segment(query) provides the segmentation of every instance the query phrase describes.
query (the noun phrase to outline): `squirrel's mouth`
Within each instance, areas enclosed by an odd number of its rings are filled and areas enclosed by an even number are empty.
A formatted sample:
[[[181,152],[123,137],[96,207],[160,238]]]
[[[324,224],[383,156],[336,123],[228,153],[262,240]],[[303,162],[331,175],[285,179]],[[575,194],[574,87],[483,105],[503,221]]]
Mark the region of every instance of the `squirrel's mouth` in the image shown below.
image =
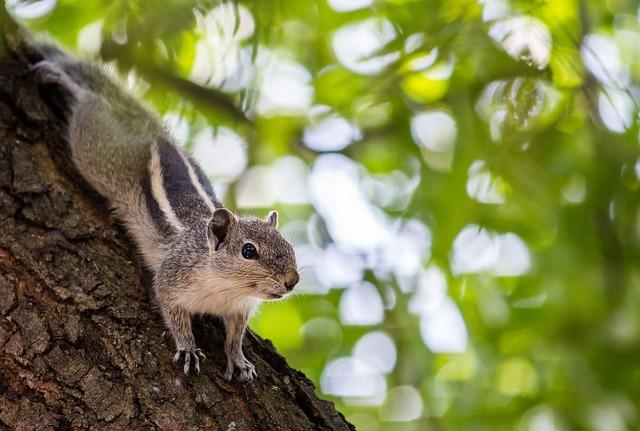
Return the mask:
[[[257,292],[255,296],[260,299],[270,301],[279,300],[283,298],[288,294],[286,293],[280,293],[264,291],[259,291],[261,292]]]

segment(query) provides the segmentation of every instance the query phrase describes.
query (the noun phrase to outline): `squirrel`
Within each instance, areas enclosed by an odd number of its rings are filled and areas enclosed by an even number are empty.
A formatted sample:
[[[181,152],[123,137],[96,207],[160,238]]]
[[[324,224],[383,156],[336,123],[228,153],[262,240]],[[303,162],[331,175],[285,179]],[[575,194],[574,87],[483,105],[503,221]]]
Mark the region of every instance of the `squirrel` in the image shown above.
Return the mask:
[[[251,381],[257,374],[254,365],[245,358],[242,343],[248,320],[262,300],[277,300],[289,294],[300,279],[293,248],[277,231],[278,213],[272,210],[264,219],[238,217],[220,203],[207,176],[194,160],[177,144],[155,115],[108,77],[98,65],[84,63],[71,57],[52,45],[43,45],[39,47],[45,59],[32,66],[38,85],[59,87],[68,96],[67,137],[72,164],[91,188],[104,197],[140,251],[144,262],[153,276],[153,290],[165,322],[172,334],[176,345],[174,364],[184,355],[183,373],[188,374],[191,368],[200,374],[200,360],[206,357],[196,345],[191,326],[191,316],[195,314],[215,314],[223,320],[226,333],[224,348],[226,359],[225,381],[230,381],[236,368],[241,381]]]

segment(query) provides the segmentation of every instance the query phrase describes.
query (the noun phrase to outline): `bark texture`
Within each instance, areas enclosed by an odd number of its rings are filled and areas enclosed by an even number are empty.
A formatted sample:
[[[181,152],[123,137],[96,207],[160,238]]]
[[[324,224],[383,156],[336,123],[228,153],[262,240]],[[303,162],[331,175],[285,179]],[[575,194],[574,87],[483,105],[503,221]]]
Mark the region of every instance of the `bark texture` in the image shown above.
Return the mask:
[[[208,354],[200,376],[186,376],[172,362],[174,344],[151,300],[147,283],[134,250],[119,227],[114,228],[105,205],[74,179],[64,161],[63,125],[36,87],[28,66],[40,59],[39,53],[25,44],[0,6],[0,430],[66,429],[263,430],[345,430],[354,429],[330,402],[317,399],[313,385],[303,374],[290,368],[269,342],[250,335],[245,338],[244,352],[257,368],[259,378],[250,384],[224,382],[223,327],[211,317],[194,321],[197,343]]]

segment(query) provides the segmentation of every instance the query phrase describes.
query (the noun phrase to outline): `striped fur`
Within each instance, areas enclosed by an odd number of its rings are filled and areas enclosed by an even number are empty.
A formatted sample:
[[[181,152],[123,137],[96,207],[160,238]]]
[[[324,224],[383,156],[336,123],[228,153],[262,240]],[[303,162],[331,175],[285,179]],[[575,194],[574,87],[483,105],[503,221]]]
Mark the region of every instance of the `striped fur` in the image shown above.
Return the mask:
[[[148,210],[158,228],[164,230],[169,225],[172,232],[182,232],[186,226],[191,226],[209,220],[216,207],[216,199],[211,184],[199,167],[174,144],[162,138],[150,145],[150,156],[147,173],[145,177],[150,185],[150,194],[147,198]]]

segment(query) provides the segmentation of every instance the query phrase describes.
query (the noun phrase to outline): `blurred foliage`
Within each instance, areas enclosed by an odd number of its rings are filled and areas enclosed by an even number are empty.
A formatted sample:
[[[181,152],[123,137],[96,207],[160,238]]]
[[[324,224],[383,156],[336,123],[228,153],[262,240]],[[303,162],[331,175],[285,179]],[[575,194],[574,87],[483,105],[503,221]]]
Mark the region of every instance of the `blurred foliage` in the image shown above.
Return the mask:
[[[7,0],[15,15],[33,32],[43,32],[73,50],[115,66],[126,83],[172,122],[175,132],[206,168],[228,207],[263,216],[271,205],[281,210],[282,229],[299,247],[305,293],[284,302],[266,304],[251,324],[258,333],[272,339],[292,364],[307,373],[359,429],[598,430],[640,429],[640,268],[640,239],[638,110],[640,67],[640,28],[637,2],[629,0],[328,0],[219,3],[215,1],[121,0],[97,1]],[[210,168],[207,159],[217,155],[223,160]]]

